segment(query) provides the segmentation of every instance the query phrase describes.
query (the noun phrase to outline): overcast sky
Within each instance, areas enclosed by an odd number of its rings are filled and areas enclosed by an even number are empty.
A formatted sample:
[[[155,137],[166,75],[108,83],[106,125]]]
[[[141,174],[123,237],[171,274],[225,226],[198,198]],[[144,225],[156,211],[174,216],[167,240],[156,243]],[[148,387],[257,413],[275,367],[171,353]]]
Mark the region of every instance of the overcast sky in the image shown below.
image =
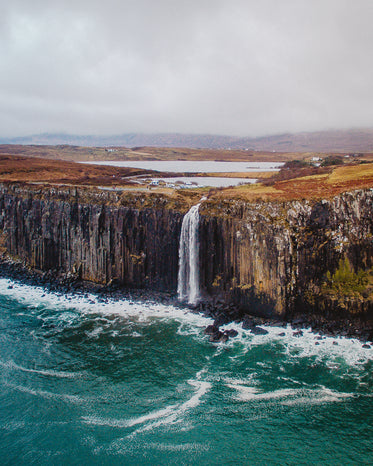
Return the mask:
[[[77,134],[113,134],[131,132],[183,132],[254,136],[276,133],[352,127],[373,126],[373,0],[57,0],[0,0],[0,136],[16,136],[47,132],[67,132]]]

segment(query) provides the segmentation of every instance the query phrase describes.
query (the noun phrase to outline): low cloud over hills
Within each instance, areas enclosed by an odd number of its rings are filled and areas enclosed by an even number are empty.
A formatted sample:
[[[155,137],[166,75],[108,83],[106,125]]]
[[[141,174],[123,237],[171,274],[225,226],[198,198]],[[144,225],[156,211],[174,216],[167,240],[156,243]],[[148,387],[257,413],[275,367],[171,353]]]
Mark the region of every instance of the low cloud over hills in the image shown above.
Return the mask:
[[[214,148],[250,149],[259,151],[294,152],[306,152],[310,151],[323,152],[344,152],[357,151],[362,152],[373,151],[373,129],[355,129],[353,130],[338,130],[314,132],[306,132],[291,134],[272,135],[256,138],[226,136],[202,134],[161,133],[155,134],[135,133],[107,136],[83,136],[64,134],[53,134],[49,133],[24,137],[0,139],[0,143],[7,144],[26,144],[49,145],[64,144],[84,146],[124,146],[129,147],[142,146],[165,147]]]

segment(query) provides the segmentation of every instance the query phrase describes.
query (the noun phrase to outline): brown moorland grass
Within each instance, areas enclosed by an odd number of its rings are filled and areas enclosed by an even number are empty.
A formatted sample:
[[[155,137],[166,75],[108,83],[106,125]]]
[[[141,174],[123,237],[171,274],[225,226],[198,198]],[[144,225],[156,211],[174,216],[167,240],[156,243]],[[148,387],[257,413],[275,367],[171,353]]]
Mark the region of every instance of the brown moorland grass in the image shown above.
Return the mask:
[[[312,159],[312,157],[325,157],[326,153],[310,152],[302,152],[304,153],[290,152],[254,151],[238,150],[212,149],[170,148],[148,147],[131,148],[123,147],[85,147],[65,145],[0,145],[0,154],[9,154],[70,161],[96,161],[109,160],[114,161],[137,160],[183,160],[232,161],[255,162],[259,161],[278,162],[282,162],[299,159]],[[373,154],[365,154],[363,157],[368,159]]]
[[[0,181],[21,182],[35,182],[58,183],[113,186],[114,185],[128,185],[133,182],[125,178],[131,176],[151,174],[155,172],[132,168],[123,168],[104,166],[100,166],[55,160],[51,160],[38,158],[31,158],[2,154],[0,157]]]
[[[262,184],[246,185],[225,189],[214,194],[215,199],[231,199],[235,198],[247,201],[266,200],[278,200],[283,201],[309,199],[321,199],[330,198],[343,192],[359,189],[368,188],[373,188],[373,163],[368,164],[353,165],[337,167],[330,173],[313,175],[282,181],[277,181],[273,185],[267,186]]]
[[[155,193],[184,198],[184,203],[191,203],[204,195],[208,194],[210,199],[216,200],[237,199],[250,202],[260,200],[278,200],[283,201],[292,200],[329,198],[346,191],[364,188],[373,188],[373,163],[338,166],[334,168],[328,173],[321,173],[284,180],[275,181],[270,185],[259,183],[252,185],[242,185],[231,188],[180,190],[176,191],[165,187],[155,188],[151,190],[135,185],[128,177],[155,173],[139,169],[89,165],[63,161],[7,155],[3,153],[0,157],[0,181],[15,182],[28,182],[44,184],[60,184],[98,186],[117,187],[122,187],[128,190],[143,191],[145,196],[151,196]]]

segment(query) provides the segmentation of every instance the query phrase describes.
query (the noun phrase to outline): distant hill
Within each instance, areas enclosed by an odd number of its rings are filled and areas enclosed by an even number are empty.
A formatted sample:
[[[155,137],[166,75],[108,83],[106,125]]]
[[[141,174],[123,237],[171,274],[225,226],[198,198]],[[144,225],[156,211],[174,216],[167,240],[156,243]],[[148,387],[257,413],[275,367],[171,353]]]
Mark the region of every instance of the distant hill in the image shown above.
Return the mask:
[[[105,136],[83,136],[64,134],[53,134],[49,133],[25,137],[9,138],[0,138],[0,144],[15,144],[58,145],[65,144],[69,145],[103,147],[108,146],[119,146],[132,147],[141,146],[164,147],[206,148],[217,149],[247,149],[257,151],[295,152],[368,152],[373,151],[373,129],[354,129],[352,130],[338,130],[313,132],[291,133],[253,138],[200,134],[163,133],[153,134],[131,133],[119,135]]]

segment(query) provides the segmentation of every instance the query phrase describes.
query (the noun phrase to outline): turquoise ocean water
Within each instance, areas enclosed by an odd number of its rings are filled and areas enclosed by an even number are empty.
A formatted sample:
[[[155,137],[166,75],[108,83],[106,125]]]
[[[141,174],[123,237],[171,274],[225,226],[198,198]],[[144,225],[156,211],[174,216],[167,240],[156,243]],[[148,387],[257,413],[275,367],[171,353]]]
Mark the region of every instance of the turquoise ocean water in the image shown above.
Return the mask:
[[[0,464],[83,465],[346,465],[373,464],[373,348],[365,349],[359,341],[339,338],[322,338],[305,330],[303,337],[294,337],[292,328],[268,327],[269,335],[253,336],[236,324],[229,325],[239,331],[239,336],[225,344],[210,344],[202,331],[210,320],[181,309],[154,303],[141,303],[128,300],[101,304],[95,296],[67,296],[48,293],[39,288],[24,285],[0,278]]]

